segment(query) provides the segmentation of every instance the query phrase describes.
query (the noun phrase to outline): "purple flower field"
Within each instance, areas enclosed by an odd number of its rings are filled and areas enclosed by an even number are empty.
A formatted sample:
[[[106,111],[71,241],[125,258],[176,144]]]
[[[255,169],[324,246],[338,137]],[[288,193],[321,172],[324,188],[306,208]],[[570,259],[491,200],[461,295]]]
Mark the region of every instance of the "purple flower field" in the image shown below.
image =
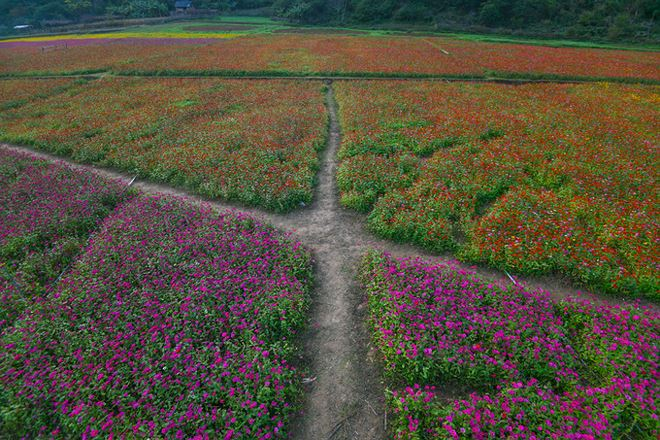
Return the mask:
[[[118,203],[131,197],[130,193],[123,193],[123,185],[72,169],[63,164],[54,164],[39,160],[32,156],[2,150],[0,157],[0,329],[9,324],[33,301],[42,298],[52,287],[53,282],[71,262],[78,253],[90,234],[114,208]]]
[[[585,300],[554,300],[547,293],[485,283],[473,274],[448,265],[434,265],[419,259],[400,259],[374,252],[365,257],[361,272],[361,279],[367,291],[373,337],[384,360],[385,370],[390,387],[389,402],[395,414],[394,430],[399,438],[488,438],[545,439],[658,438],[658,378],[660,316],[651,309],[598,305]],[[471,390],[457,399],[452,391]]]
[[[61,279],[0,333],[0,438],[247,438],[264,439],[282,437],[298,396],[298,374],[288,361],[297,348],[294,339],[304,321],[308,291],[311,285],[311,256],[300,244],[246,216],[232,213],[218,214],[209,207],[193,205],[178,199],[136,195],[118,206],[88,239],[80,255]],[[29,167],[13,172],[5,162],[1,176],[17,181],[32,175],[32,186],[24,184],[23,197],[47,191]],[[41,209],[69,213],[62,207],[32,204],[36,224],[43,223]],[[18,221],[2,219],[3,229],[41,230]],[[67,188],[68,180],[50,187]],[[32,165],[48,169],[44,164]]]

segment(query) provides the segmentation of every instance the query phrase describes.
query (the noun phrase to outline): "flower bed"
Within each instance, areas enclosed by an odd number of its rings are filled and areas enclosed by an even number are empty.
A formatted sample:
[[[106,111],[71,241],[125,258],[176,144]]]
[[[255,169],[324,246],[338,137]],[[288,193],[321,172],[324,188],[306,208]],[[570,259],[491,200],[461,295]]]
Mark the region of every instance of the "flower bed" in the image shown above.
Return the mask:
[[[431,264],[421,260],[397,259],[388,255],[372,252],[365,257],[361,270],[361,279],[367,291],[374,342],[383,357],[386,375],[390,384],[389,403],[394,413],[393,431],[398,438],[621,438],[628,434],[633,438],[655,438],[658,434],[658,378],[660,314],[652,310],[597,305],[585,300],[555,300],[543,293],[485,283],[470,273],[445,264]]]
[[[376,233],[395,240],[413,242],[435,251],[455,250],[460,258],[526,274],[546,274],[561,273],[586,286],[614,293],[657,297],[660,285],[658,280],[659,256],[658,193],[654,191],[657,174],[655,145],[660,141],[655,128],[657,116],[657,87],[597,85],[525,85],[410,83],[340,82],[335,85],[344,133],[338,177],[343,205],[369,213],[369,224]]]
[[[448,38],[394,35],[382,36],[349,36],[324,33],[304,35],[286,34],[254,34],[250,35],[201,33],[156,34],[122,32],[113,34],[35,37],[0,42],[0,72],[12,74],[110,70],[121,72],[182,73],[240,75],[246,72],[286,75],[314,74],[391,75],[412,75],[485,76],[547,78],[608,78],[620,80],[637,80],[658,81],[660,58],[657,52],[587,48],[553,47],[538,45],[491,43]]]
[[[121,183],[100,178],[71,168],[63,164],[45,162],[31,155],[0,150],[0,330],[11,323],[34,301],[42,298],[53,288],[53,283],[76,257],[90,234],[117,205],[130,197]]]
[[[294,338],[304,319],[307,292],[311,285],[310,255],[298,244],[247,217],[237,214],[218,214],[203,206],[193,206],[175,199],[140,196],[120,206],[91,239],[84,252],[53,293],[3,334],[0,345],[0,437],[165,438],[281,438],[297,394],[296,372],[288,362],[295,348]]]
[[[318,151],[325,146],[327,118],[321,85],[308,82],[276,81],[232,81],[193,79],[103,79],[71,90],[66,95],[38,101],[0,116],[0,138],[12,143],[28,144],[84,162],[91,162],[122,169],[151,179],[189,188],[207,196],[236,201],[277,211],[289,211],[311,201],[313,184],[318,163]]]
[[[6,80],[0,81],[0,111],[4,111],[21,106],[33,99],[44,98],[56,93],[64,91],[75,83],[73,80],[67,79],[42,80],[40,81],[15,79],[17,80]]]

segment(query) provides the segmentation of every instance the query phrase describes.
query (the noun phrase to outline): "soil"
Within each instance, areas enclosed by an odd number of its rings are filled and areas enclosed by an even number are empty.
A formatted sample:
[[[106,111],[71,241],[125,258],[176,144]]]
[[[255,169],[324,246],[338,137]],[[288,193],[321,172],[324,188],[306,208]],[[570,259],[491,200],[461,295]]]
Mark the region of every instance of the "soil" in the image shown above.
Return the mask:
[[[456,262],[451,255],[431,254],[417,247],[379,239],[367,230],[363,215],[341,208],[336,182],[337,154],[342,139],[332,85],[329,81],[326,99],[330,123],[328,146],[322,155],[314,201],[310,206],[288,214],[273,214],[258,209],[202,198],[189,192],[158,184],[136,179],[132,186],[146,193],[165,194],[185,197],[196,203],[207,203],[220,210],[239,210],[280,229],[288,231],[313,253],[315,261],[315,283],[307,328],[302,337],[303,350],[297,364],[306,376],[302,410],[291,423],[291,437],[295,439],[385,439],[387,433],[383,382],[378,357],[371,345],[366,317],[366,302],[357,280],[357,269],[361,256],[369,249],[384,250],[398,257],[419,256],[434,262],[451,262],[459,267],[472,269],[484,279],[503,284],[512,283],[509,275],[493,269],[470,266]],[[619,304],[640,302],[658,309],[657,305],[644,301],[598,295],[579,291],[560,278],[554,277],[523,279],[516,277],[515,282],[533,289],[542,288],[558,298],[581,296],[590,298],[596,301]],[[132,176],[88,165],[71,164],[76,167],[130,183]],[[29,152],[47,160],[63,160],[58,157],[23,147],[1,144],[2,149]]]

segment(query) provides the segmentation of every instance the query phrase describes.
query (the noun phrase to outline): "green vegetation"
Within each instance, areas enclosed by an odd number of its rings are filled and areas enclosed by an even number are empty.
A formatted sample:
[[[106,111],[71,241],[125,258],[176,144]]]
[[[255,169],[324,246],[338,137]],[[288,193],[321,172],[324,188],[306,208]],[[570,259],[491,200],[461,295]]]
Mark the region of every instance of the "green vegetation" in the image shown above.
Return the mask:
[[[109,18],[140,18],[168,16],[174,8],[175,0],[0,0],[0,32],[6,32],[16,25],[30,25],[36,28],[46,27]],[[193,5],[196,9],[217,11],[219,12],[231,9],[246,9],[266,6],[271,2],[260,0],[194,0]],[[263,18],[259,16],[258,22],[263,22]]]
[[[656,0],[638,0],[634,1],[610,0],[604,2],[563,0],[304,0],[193,0],[194,8],[211,13],[243,13],[274,14],[276,18],[288,20],[289,24],[322,24],[336,26],[369,26],[374,28],[371,33],[387,31],[438,31],[506,34],[507,38],[487,37],[488,41],[517,42],[520,36],[530,36],[562,39],[549,41],[543,44],[563,46],[567,44],[563,39],[574,39],[605,42],[656,43],[660,41],[657,19],[660,14],[660,3]],[[174,0],[0,0],[0,32],[10,32],[13,26],[26,24],[39,28],[106,18],[139,18],[168,16],[174,9]],[[263,16],[222,17],[222,22],[278,27],[278,22]],[[464,38],[483,40],[483,36],[463,35]]]
[[[660,3],[653,0],[626,1],[614,0],[601,2],[565,0],[347,0],[338,1],[311,0],[274,0],[275,13],[292,20],[308,23],[334,22],[339,23],[367,23],[376,25],[385,23],[402,25],[425,24],[440,29],[452,29],[497,30],[501,32],[612,40],[657,41],[658,35],[657,19],[660,14]]]

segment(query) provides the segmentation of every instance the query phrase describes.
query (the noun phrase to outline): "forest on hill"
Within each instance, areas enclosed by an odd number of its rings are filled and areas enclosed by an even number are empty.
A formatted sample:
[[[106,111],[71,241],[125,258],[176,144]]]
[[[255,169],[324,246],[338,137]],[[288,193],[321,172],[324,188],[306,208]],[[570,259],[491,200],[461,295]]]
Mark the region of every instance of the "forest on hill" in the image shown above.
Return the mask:
[[[660,36],[657,20],[660,15],[660,0],[192,0],[196,9],[214,9],[226,13],[261,8],[275,17],[296,23],[309,24],[392,26],[418,25],[440,30],[496,31],[504,33],[627,41],[658,41]],[[0,0],[0,26],[7,30],[16,25],[27,24],[37,27],[60,22],[77,22],[94,17],[106,16],[128,18],[168,16],[174,8],[175,0]]]
[[[660,15],[660,1],[656,0],[368,0],[275,0],[274,5],[276,14],[290,19],[305,22],[322,22],[377,23],[381,22],[420,23],[432,24],[442,29],[454,28],[459,29],[471,28],[498,29],[502,31],[525,31],[534,33],[575,37],[592,37],[613,39],[646,39],[658,37],[657,19]]]

